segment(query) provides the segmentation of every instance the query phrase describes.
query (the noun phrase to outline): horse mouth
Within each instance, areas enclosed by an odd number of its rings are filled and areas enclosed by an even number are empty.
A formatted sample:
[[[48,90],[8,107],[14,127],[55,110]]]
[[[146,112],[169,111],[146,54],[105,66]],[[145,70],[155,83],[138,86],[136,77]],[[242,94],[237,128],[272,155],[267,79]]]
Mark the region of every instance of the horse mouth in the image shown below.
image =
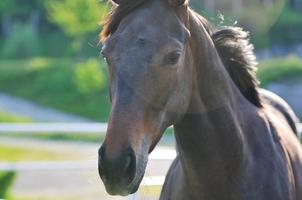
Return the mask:
[[[141,182],[143,178],[143,174],[139,179],[133,181],[130,185],[116,184],[112,184],[108,183],[104,180],[103,180],[106,190],[108,194],[116,196],[117,195],[121,196],[125,196],[136,193],[138,190]]]
[[[118,187],[106,187],[106,190],[108,194],[115,196],[117,195],[122,196],[126,196],[130,194],[134,193],[137,191],[131,192],[134,190],[130,190]]]

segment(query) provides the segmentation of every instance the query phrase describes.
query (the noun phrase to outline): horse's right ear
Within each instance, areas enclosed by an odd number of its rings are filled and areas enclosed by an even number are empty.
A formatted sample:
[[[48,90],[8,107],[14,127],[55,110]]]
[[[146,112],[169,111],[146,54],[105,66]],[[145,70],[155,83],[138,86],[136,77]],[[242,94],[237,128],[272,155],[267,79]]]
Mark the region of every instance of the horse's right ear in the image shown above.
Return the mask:
[[[168,0],[169,4],[173,6],[180,6],[185,4],[186,2],[187,4],[187,0]]]
[[[122,1],[123,0],[112,0],[113,3],[114,1],[114,3],[119,5]]]

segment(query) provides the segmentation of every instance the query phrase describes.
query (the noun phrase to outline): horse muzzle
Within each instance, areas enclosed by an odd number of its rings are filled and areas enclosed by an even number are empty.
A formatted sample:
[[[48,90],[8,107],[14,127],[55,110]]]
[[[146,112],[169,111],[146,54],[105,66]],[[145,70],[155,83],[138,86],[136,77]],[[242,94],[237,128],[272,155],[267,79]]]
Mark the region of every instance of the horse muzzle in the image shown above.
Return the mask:
[[[137,160],[133,148],[129,147],[123,150],[118,156],[112,157],[108,156],[108,153],[106,153],[106,148],[104,144],[99,151],[99,160],[98,164],[99,174],[105,186],[107,192],[111,195],[120,195],[125,196],[135,192],[138,188],[139,182],[137,183],[136,179],[137,175]]]

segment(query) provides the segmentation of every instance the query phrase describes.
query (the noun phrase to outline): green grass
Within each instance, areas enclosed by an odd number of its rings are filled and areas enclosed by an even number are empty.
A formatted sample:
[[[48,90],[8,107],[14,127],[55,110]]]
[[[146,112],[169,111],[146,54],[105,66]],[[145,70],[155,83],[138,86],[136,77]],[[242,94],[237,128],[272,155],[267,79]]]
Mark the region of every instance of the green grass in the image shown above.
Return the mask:
[[[293,56],[288,56],[290,57],[277,59],[272,60],[268,60],[260,63],[258,67],[258,70],[257,75],[259,79],[261,82],[261,86],[265,86],[271,82],[276,81],[283,79],[291,79],[297,77],[302,77],[302,60],[298,58]]]
[[[13,115],[2,111],[0,109],[0,122],[31,122],[32,120],[30,118],[26,117]]]
[[[103,87],[106,89],[99,90],[92,93],[82,93],[79,89],[76,80],[76,67],[79,62],[69,59],[56,59],[34,58],[36,59],[20,60],[6,60],[0,62],[0,90],[4,91],[10,94],[24,98],[40,104],[61,110],[66,112],[83,116],[98,121],[107,121],[107,117],[109,112],[109,104],[107,87]],[[106,74],[106,72],[104,63],[98,60],[100,68],[102,68]]]
[[[47,150],[42,150],[37,148],[19,147],[15,147],[7,145],[2,145],[1,143],[0,150],[0,162],[2,161],[7,162],[28,161],[42,161],[55,160],[59,161],[64,160],[73,160],[79,158],[79,157],[71,153],[59,152]]]

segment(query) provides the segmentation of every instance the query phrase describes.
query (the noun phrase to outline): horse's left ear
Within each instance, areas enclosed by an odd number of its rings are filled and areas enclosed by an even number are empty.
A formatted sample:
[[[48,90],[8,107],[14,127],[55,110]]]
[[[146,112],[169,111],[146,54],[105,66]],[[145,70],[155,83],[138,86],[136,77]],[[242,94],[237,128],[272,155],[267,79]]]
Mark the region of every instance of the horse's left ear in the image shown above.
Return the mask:
[[[169,4],[173,6],[179,6],[183,5],[187,3],[187,0],[168,0]]]

